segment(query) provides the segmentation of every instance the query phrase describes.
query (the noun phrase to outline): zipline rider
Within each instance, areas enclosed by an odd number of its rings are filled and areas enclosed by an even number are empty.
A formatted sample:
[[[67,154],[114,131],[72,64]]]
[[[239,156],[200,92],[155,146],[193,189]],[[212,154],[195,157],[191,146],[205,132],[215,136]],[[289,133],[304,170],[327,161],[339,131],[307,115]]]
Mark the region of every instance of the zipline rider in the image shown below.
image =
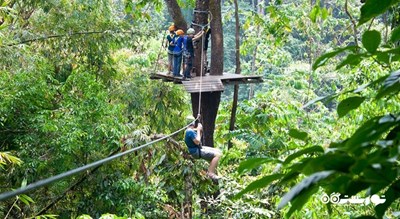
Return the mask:
[[[220,178],[216,174],[216,169],[219,160],[223,153],[219,149],[206,146],[201,146],[201,136],[203,129],[202,123],[198,123],[197,128],[195,128],[195,121],[188,126],[186,131],[184,140],[192,157],[196,159],[203,159],[209,161],[210,163],[207,174],[208,178],[209,177],[213,180],[217,180]]]

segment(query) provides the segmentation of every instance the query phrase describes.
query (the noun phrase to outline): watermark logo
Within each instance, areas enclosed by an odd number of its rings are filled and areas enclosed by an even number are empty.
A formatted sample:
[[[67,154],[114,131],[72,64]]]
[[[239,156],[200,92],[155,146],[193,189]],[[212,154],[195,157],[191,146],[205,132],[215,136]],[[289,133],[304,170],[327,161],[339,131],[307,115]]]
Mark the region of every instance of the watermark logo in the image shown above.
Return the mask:
[[[369,196],[365,198],[360,198],[357,196],[352,196],[350,197],[347,195],[342,196],[341,194],[337,193],[333,193],[329,196],[326,194],[322,195],[320,199],[324,204],[330,203],[337,204],[362,204],[367,205],[372,204],[376,205],[384,203],[386,201],[385,196],[380,196],[375,194],[371,196]]]

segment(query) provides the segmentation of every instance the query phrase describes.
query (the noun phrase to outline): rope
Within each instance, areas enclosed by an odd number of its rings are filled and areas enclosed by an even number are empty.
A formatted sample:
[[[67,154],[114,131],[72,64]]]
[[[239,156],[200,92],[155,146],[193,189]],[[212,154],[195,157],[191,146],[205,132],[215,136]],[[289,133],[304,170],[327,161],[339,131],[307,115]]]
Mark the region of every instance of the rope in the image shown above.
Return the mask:
[[[204,35],[206,34],[203,34],[202,37],[201,54],[201,58],[200,81],[199,97],[198,112],[199,116],[201,113],[201,105],[202,89],[202,79],[204,68],[204,47],[205,39]]]
[[[153,73],[156,73],[159,62],[160,54],[161,54],[164,42],[165,38],[164,40],[164,35],[160,38],[162,39],[161,41],[161,45],[158,53],[157,58],[153,71]]]
[[[0,194],[0,201],[2,201],[15,196],[26,193],[30,191],[47,185],[53,183],[62,179],[76,174],[84,171],[101,165],[109,162],[118,158],[156,143],[175,135],[180,132],[186,129],[191,123],[174,132],[168,135],[158,139],[152,141],[132,149],[126,151],[91,163],[78,168],[74,169],[68,171],[36,182],[12,191],[5,192]],[[196,120],[192,121],[195,122]]]
[[[204,51],[205,37],[206,33],[203,33],[202,37],[201,54],[201,61],[200,78],[200,83],[199,96],[198,113],[198,119],[200,118],[201,110],[202,89],[202,80],[204,68]],[[208,11],[207,12],[209,16],[209,21],[207,24],[203,25],[196,24],[193,22],[191,23],[202,27],[203,30],[205,28],[203,27],[209,26],[213,18],[212,13]],[[193,12],[205,12],[203,11],[193,10],[195,11]]]

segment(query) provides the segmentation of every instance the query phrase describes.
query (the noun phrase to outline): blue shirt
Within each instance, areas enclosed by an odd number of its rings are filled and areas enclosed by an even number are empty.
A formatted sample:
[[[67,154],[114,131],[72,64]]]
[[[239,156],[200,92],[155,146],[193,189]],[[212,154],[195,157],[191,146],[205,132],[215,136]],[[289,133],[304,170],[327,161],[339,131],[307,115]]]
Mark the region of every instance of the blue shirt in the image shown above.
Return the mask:
[[[187,145],[188,149],[191,154],[196,153],[198,149],[198,145],[195,144],[193,140],[196,138],[197,134],[194,130],[189,128],[189,129],[186,130],[185,135],[185,136],[184,140],[186,145]]]
[[[176,38],[175,43],[174,42],[175,46],[173,52],[176,54],[178,54],[182,52],[183,44],[183,37],[179,36],[180,37]]]
[[[169,35],[167,36],[168,46],[168,50],[172,52],[173,52],[173,51],[175,47],[173,44],[172,46],[171,43],[172,41],[172,44],[175,42],[176,35]]]

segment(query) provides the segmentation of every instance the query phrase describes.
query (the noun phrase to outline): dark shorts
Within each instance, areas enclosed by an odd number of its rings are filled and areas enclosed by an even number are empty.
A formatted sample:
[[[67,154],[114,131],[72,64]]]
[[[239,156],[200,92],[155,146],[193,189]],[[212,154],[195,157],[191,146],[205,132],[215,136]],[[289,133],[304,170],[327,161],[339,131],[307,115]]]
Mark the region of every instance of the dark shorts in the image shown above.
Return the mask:
[[[220,149],[204,146],[203,145],[200,151],[201,155],[200,157],[199,154],[199,150],[196,150],[196,152],[191,154],[194,158],[198,159],[200,158],[204,159],[208,161],[211,161],[214,157],[221,156],[222,154],[221,150],[218,150]]]

